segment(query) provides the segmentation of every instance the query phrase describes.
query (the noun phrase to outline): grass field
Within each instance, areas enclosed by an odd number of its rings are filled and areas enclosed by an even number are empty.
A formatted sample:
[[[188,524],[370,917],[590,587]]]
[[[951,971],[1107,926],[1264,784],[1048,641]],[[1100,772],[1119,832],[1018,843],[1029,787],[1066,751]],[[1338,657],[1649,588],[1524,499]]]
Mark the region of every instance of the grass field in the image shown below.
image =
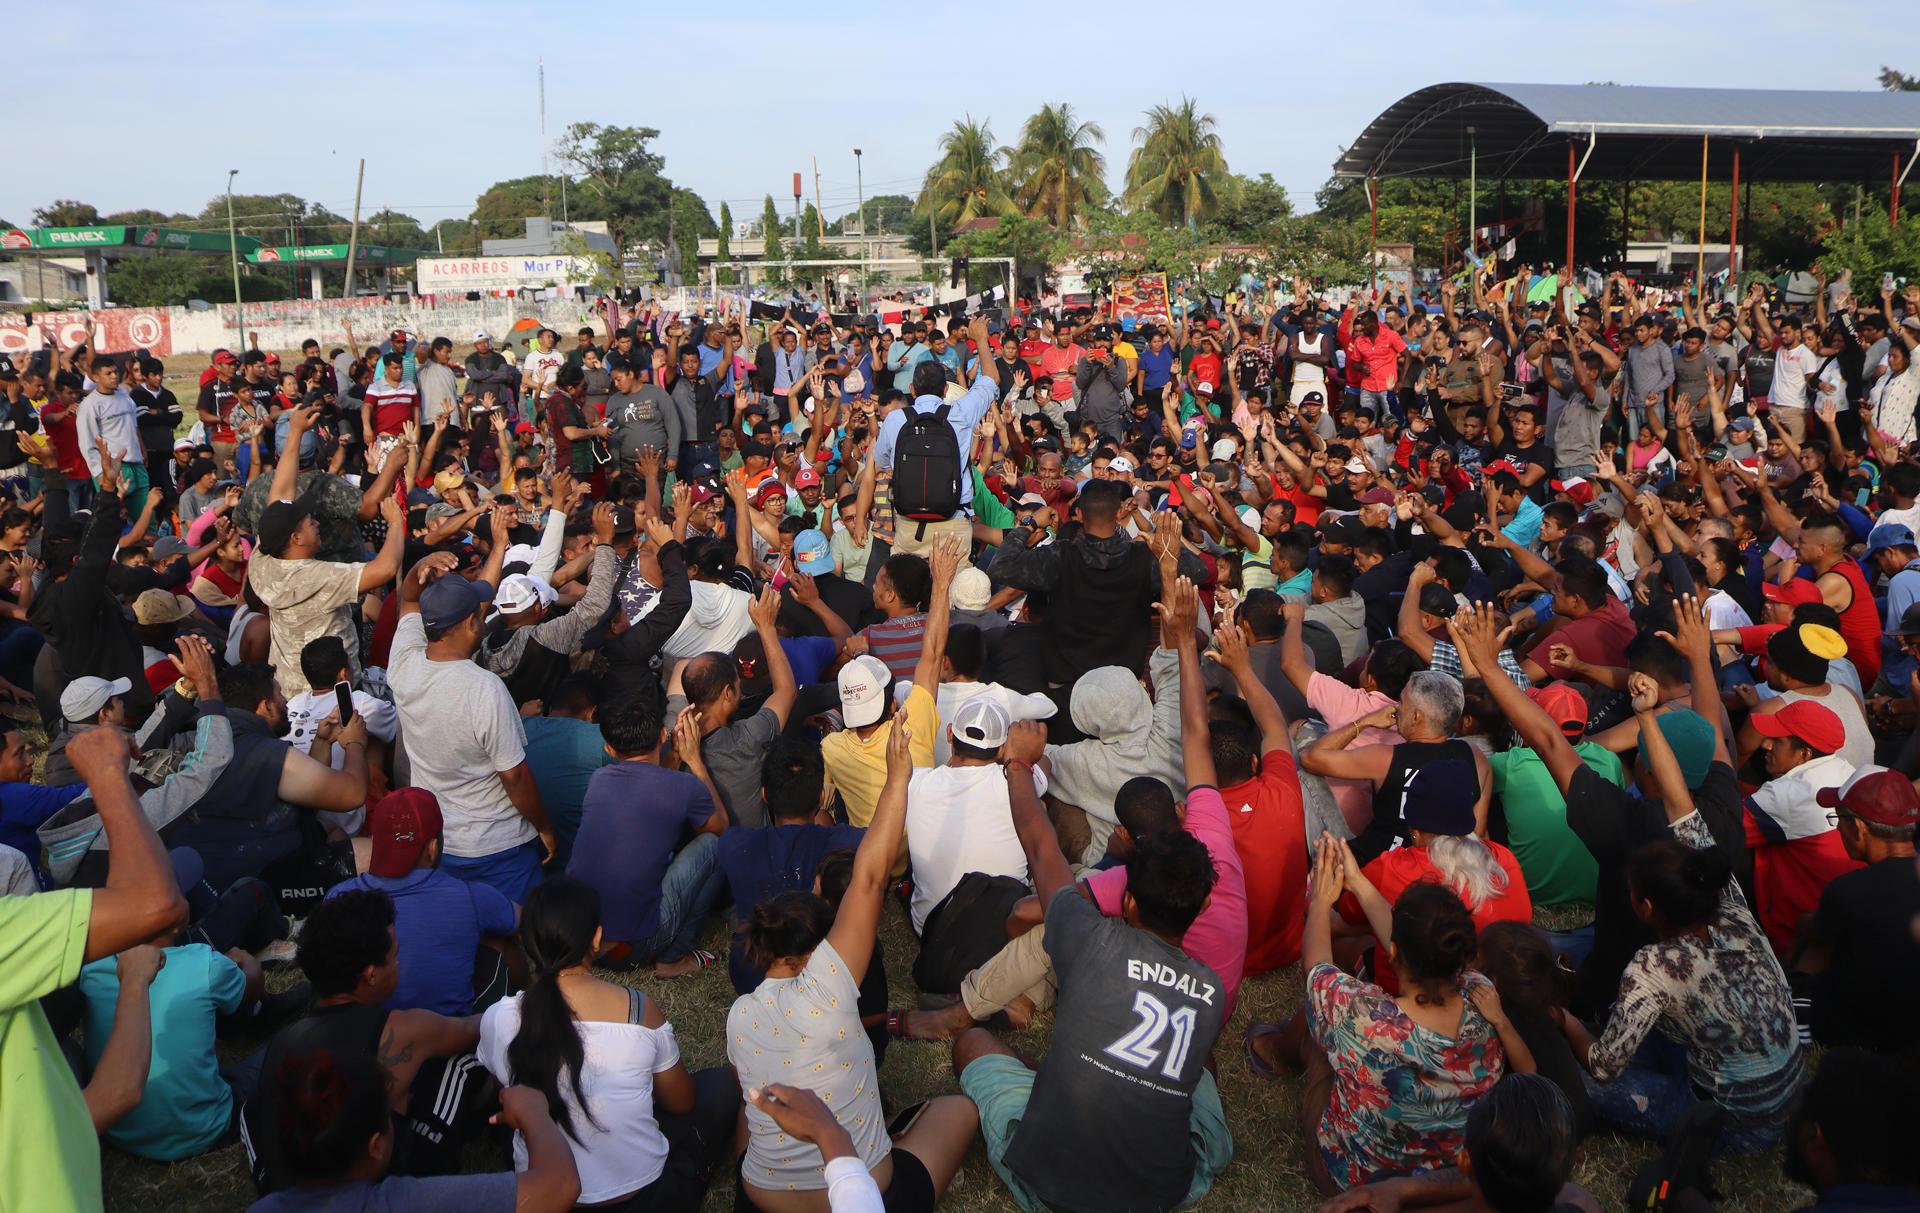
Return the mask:
[[[1300,1006],[1301,974],[1296,966],[1245,982],[1234,1019],[1224,1028],[1216,1054],[1219,1085],[1235,1140],[1235,1161],[1199,1208],[1206,1210],[1292,1210],[1312,1208],[1319,1202],[1303,1173],[1301,1144],[1295,1125],[1299,1081],[1268,1082],[1251,1074],[1240,1055],[1240,1034],[1252,1019],[1281,1019]],[[224,1213],[245,1208],[254,1196],[241,1147],[234,1145],[200,1158],[172,1165],[145,1162],[106,1148],[104,1162],[106,1207],[115,1213],[141,1213],[192,1209],[199,1213]],[[723,1026],[732,995],[723,965],[703,973],[672,982],[608,973],[603,976],[636,984],[657,1000],[674,1025],[690,1067],[724,1065]],[[1778,1150],[1765,1156],[1717,1164],[1716,1176],[1728,1210],[1777,1213],[1804,1205],[1810,1194],[1781,1178]],[[889,1049],[882,1075],[889,1110],[956,1089],[945,1044],[900,1042]],[[1652,1145],[1602,1133],[1585,1142],[1575,1178],[1598,1195],[1604,1208],[1622,1207],[1627,1184],[1638,1167],[1657,1152]],[[1015,1210],[977,1141],[958,1182],[941,1208],[969,1213]],[[912,1006],[915,996],[909,974],[915,945],[902,911],[890,903],[882,927],[895,1006]],[[1044,1016],[1030,1029],[1008,1038],[1021,1051],[1036,1058],[1046,1052],[1049,1020]],[[476,1169],[506,1169],[510,1164],[503,1143],[489,1142],[471,1152],[470,1165]],[[723,1180],[710,1195],[705,1208],[716,1213],[731,1207],[731,1180]],[[725,949],[721,926],[714,926],[706,946]],[[276,987],[293,979],[278,975]]]

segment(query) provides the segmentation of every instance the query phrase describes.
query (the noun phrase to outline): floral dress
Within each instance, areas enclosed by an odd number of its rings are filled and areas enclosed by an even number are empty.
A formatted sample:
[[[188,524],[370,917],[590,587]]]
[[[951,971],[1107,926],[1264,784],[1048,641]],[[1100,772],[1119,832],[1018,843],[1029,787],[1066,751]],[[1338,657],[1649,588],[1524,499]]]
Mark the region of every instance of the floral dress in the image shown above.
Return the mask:
[[[1457,1034],[1450,1036],[1419,1026],[1383,989],[1322,963],[1309,974],[1306,1003],[1309,1032],[1326,1053],[1334,1074],[1330,1101],[1318,1127],[1318,1145],[1331,1178],[1343,1189],[1366,1183],[1385,1172],[1420,1172],[1455,1165],[1463,1140],[1468,1111],[1506,1072],[1506,1058],[1492,1024],[1467,1000]],[[1461,995],[1488,983],[1485,977],[1470,969],[1462,974]]]

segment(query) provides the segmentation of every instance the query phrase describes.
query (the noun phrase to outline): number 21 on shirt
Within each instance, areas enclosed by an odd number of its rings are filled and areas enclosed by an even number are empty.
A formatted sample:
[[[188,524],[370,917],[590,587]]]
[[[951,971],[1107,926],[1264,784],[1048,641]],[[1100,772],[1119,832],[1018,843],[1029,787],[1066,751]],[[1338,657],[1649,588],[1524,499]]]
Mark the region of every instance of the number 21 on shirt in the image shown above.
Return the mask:
[[[1152,1070],[1158,1064],[1161,1074],[1177,1082],[1184,1067],[1196,1028],[1197,1011],[1189,1005],[1170,1012],[1166,1004],[1147,991],[1136,991],[1133,1008],[1140,1022],[1104,1050],[1108,1055],[1139,1069]],[[1162,1057],[1161,1040],[1170,1032],[1173,1036]]]

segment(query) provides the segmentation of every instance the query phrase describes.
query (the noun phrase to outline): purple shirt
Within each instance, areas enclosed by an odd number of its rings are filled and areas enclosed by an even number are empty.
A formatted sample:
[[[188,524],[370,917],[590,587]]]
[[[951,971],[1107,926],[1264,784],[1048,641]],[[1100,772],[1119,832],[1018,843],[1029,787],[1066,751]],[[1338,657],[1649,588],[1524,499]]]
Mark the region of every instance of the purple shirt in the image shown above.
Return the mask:
[[[692,774],[665,769],[650,761],[622,761],[595,771],[584,798],[581,821],[567,869],[568,874],[595,886],[602,901],[602,926],[606,941],[645,945],[659,929],[660,889],[669,864],[686,833],[700,829],[711,817],[716,807],[704,784]]]

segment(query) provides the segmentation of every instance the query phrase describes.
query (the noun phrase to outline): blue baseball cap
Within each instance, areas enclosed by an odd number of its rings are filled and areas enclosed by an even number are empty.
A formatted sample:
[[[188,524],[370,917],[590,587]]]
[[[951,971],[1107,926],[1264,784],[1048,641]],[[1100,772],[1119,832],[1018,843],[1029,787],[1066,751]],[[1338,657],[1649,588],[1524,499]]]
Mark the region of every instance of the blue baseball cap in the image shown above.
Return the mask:
[[[1915,535],[1910,527],[1901,523],[1883,523],[1872,528],[1868,538],[1867,555],[1871,556],[1887,548],[1899,546],[1915,546]]]
[[[495,589],[485,581],[472,581],[454,574],[445,574],[430,584],[420,594],[420,610],[424,626],[431,631],[452,627],[475,614],[481,606],[491,601]]]
[[[832,572],[836,566],[827,536],[817,529],[808,529],[795,536],[793,547],[793,558],[800,571],[810,576],[817,576]]]

